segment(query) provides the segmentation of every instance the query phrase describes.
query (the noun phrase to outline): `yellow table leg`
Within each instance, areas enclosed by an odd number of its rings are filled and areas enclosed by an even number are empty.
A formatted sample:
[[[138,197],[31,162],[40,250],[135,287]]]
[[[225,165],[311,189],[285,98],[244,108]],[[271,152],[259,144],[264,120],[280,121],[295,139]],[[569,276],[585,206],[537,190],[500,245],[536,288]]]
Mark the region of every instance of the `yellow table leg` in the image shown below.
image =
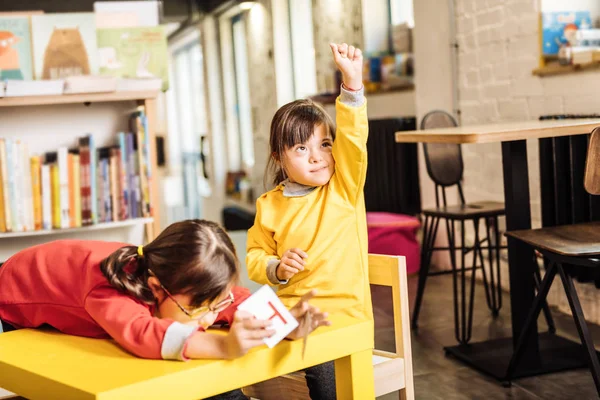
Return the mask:
[[[374,381],[374,377],[372,361],[372,350],[366,350],[361,352],[352,354],[348,356],[335,361],[335,368],[337,395],[338,400],[362,400],[375,399]]]

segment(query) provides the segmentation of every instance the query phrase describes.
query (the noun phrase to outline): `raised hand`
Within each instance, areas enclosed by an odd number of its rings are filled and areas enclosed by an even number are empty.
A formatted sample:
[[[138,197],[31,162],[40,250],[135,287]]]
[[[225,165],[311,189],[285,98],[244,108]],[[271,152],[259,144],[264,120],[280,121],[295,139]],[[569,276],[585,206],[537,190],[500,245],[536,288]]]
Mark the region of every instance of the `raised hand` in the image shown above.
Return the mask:
[[[344,84],[348,89],[359,90],[362,86],[363,62],[363,58],[361,50],[345,43],[340,44],[330,43],[330,47],[332,51],[334,60],[342,75]]]

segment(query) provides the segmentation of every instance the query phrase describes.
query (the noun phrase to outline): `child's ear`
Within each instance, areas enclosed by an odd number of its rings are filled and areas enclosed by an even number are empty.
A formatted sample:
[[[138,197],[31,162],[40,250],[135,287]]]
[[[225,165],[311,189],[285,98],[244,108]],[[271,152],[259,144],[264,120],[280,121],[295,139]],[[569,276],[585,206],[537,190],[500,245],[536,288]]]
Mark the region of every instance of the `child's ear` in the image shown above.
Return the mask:
[[[151,290],[155,299],[160,303],[166,295],[160,284],[159,280],[155,277],[154,276],[150,276],[147,281],[149,289]]]

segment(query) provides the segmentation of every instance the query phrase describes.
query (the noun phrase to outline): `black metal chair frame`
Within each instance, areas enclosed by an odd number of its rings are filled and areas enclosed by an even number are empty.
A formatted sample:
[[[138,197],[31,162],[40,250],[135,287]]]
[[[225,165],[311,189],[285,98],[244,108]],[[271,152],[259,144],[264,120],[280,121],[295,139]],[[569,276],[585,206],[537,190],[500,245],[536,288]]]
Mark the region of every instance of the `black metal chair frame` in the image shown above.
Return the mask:
[[[500,268],[500,251],[507,246],[502,246],[498,226],[498,218],[504,215],[504,211],[491,213],[473,213],[467,216],[455,216],[444,211],[447,206],[446,188],[457,186],[461,206],[467,207],[461,183],[463,175],[463,163],[461,146],[457,144],[456,153],[457,169],[455,178],[444,182],[436,178],[428,152],[431,145],[423,144],[423,146],[428,174],[435,184],[435,192],[436,206],[435,210],[423,210],[423,238],[421,252],[421,263],[417,293],[412,319],[412,328],[418,330],[418,319],[428,276],[447,274],[453,274],[453,297],[455,328],[455,337],[459,343],[465,344],[470,341],[472,333],[473,308],[476,269],[481,269],[487,304],[494,317],[498,315],[502,305],[502,294]],[[450,256],[452,269],[448,271],[429,272],[434,251],[450,251]],[[439,221],[445,219],[449,247],[434,247],[439,227]],[[473,221],[474,242],[469,248],[465,242],[465,221]],[[425,115],[421,123],[421,129],[425,129],[425,122],[428,117],[436,113],[441,113],[457,126],[456,122],[452,116],[444,111],[435,110]],[[555,330],[553,321],[548,306],[544,302],[544,312],[551,331]],[[456,222],[460,222],[461,232],[460,246],[457,246]],[[472,271],[469,290],[466,284],[466,271]],[[483,220],[485,224],[485,237],[480,236],[480,224]],[[484,250],[488,252],[489,278],[483,253]],[[466,257],[472,252],[472,263],[470,267],[466,267]],[[461,263],[459,268],[457,264],[457,251],[460,252]],[[539,284],[539,270],[536,280]],[[492,231],[494,240],[492,244]]]
[[[599,396],[600,396],[600,364],[588,326],[585,320],[582,308],[572,278],[568,273],[569,265],[575,265],[585,267],[600,267],[600,256],[592,258],[560,255],[550,251],[536,248],[549,262],[549,266],[528,315],[522,332],[518,339],[515,350],[508,367],[506,375],[507,379],[506,386],[510,386],[510,382],[514,374],[525,349],[525,344],[532,333],[532,329],[544,305],[551,286],[557,274],[560,276],[580,339],[585,348],[592,376]]]

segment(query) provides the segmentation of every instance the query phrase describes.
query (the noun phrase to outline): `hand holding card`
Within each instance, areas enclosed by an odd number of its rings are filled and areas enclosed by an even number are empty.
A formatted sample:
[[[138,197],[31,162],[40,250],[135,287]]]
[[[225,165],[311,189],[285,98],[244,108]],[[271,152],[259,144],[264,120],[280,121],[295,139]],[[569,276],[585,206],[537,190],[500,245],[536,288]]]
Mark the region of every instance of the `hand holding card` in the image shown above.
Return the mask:
[[[261,320],[269,320],[273,323],[270,329],[275,330],[275,334],[263,340],[268,347],[272,348],[298,327],[298,322],[287,309],[279,299],[273,290],[269,286],[265,285],[242,303],[238,306],[238,310],[247,312]]]

